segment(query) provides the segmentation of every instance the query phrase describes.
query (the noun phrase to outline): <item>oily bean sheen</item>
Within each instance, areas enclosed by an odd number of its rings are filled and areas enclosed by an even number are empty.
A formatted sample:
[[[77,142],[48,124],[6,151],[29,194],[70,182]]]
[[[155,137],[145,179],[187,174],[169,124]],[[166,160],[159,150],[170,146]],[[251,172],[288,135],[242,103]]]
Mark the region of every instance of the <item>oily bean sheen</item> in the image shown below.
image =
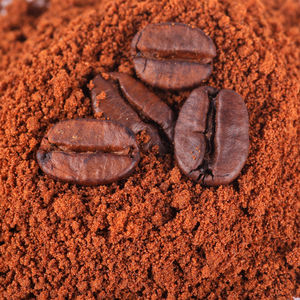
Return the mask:
[[[147,119],[153,121],[161,127],[168,138],[172,143],[173,139],[175,121],[175,117],[174,112],[170,109],[168,105],[160,99],[153,93],[148,90],[143,84],[137,81],[127,74],[123,73],[111,73],[111,75],[114,79],[118,80],[121,89],[127,100],[130,104],[134,108]]]
[[[110,79],[106,80],[100,75],[96,76],[93,80],[93,87],[91,91],[93,108],[95,113],[102,113],[105,118],[117,121],[130,129],[136,134],[144,130],[150,137],[149,142],[144,144],[144,150],[150,150],[154,145],[158,145],[160,153],[164,153],[166,149],[157,129],[151,122],[161,126],[168,138],[172,141],[174,128],[175,118],[171,109],[155,95],[149,91],[146,87],[126,74],[118,73],[110,73]]]
[[[136,72],[139,77],[150,85],[164,89],[177,90],[194,87],[198,85],[211,74],[212,70],[211,61],[216,55],[216,49],[213,42],[202,30],[180,23],[160,23],[147,25],[145,28],[136,34],[132,42],[132,53],[134,65]]]
[[[127,128],[122,125],[112,121],[85,119],[79,119],[58,122],[51,128],[43,139],[40,148],[37,152],[37,160],[42,170],[47,174],[54,178],[73,183],[85,185],[93,185],[104,184],[116,181],[129,175],[135,168],[140,158],[139,151],[134,134]]]
[[[194,180],[209,186],[214,186],[222,184],[228,184],[237,177],[244,165],[248,155],[249,141],[249,125],[247,108],[241,96],[232,90],[222,90],[218,92],[216,89],[209,87],[201,87],[194,90],[184,104],[181,110],[176,124],[174,137],[175,157],[181,170],[188,176]]]

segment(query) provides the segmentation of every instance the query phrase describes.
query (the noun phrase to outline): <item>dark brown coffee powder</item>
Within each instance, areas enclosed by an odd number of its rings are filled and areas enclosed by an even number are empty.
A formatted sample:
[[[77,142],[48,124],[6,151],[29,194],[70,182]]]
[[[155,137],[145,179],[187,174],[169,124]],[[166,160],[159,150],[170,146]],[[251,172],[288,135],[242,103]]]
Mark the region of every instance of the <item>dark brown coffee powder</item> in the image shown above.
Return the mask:
[[[26,1],[15,0],[13,5],[7,8],[7,15],[0,17],[0,251],[0,299],[276,299],[289,299],[300,294],[299,283],[299,139],[297,133],[299,125],[300,41],[300,5],[298,0],[141,0],[96,1],[92,0],[52,0],[48,9],[32,14]],[[143,154],[138,168],[128,179],[105,186],[87,187],[64,183],[49,178],[39,169],[35,156],[41,140],[51,125],[61,120],[93,117],[88,83],[99,72],[119,71],[135,75],[130,55],[130,46],[133,36],[147,24],[159,22],[180,22],[199,27],[214,40],[217,50],[212,77],[202,83],[221,89],[232,89],[242,95],[249,111],[250,127],[250,154],[240,176],[229,186],[204,187],[191,181],[178,170],[172,154],[161,157],[155,151]],[[191,92],[168,92],[151,89],[177,112]]]

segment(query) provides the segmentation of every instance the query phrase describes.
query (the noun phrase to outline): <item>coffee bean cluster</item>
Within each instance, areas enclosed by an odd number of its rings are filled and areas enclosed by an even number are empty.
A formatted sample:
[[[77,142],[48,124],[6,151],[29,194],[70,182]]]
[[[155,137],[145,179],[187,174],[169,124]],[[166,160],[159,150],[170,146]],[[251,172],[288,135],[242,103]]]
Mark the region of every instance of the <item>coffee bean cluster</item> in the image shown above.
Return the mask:
[[[199,29],[180,23],[150,24],[134,36],[131,47],[133,62],[137,75],[141,80],[154,87],[170,90],[194,89],[182,107],[177,119],[171,108],[143,84],[127,74],[113,72],[104,76],[98,75],[92,80],[91,96],[94,114],[101,114],[106,120],[88,119],[67,120],[55,124],[44,137],[37,153],[37,160],[42,170],[50,176],[63,181],[85,185],[96,185],[114,182],[129,175],[138,164],[140,157],[140,149],[147,151],[156,145],[161,156],[173,145],[175,158],[179,167],[186,176],[205,185],[212,186],[230,183],[237,177],[244,165],[248,155],[249,141],[249,124],[246,106],[241,96],[231,90],[219,90],[207,86],[199,87],[200,83],[212,73],[212,61],[216,54],[216,49],[212,40]],[[135,135],[145,131],[150,139],[139,148]]]

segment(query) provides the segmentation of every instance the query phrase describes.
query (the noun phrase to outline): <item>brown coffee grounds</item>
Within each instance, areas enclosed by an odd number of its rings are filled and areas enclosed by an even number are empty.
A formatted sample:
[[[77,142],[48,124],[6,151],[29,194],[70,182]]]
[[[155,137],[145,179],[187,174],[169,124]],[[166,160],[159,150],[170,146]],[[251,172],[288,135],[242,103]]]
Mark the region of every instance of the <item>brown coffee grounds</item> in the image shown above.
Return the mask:
[[[300,6],[298,0],[141,0],[94,1],[90,0],[52,0],[48,10],[40,14],[29,14],[26,1],[15,0],[13,5],[7,8],[8,14],[0,18],[0,226],[0,299],[7,299],[204,299],[289,299],[300,294],[299,283],[299,141],[297,132],[299,128],[300,38]],[[138,168],[130,178],[107,186],[85,187],[63,183],[50,179],[38,167],[35,155],[42,138],[50,125],[60,120],[92,116],[90,95],[87,86],[91,78],[99,72],[119,71],[134,74],[130,54],[130,44],[135,33],[147,24],[166,21],[182,22],[202,28],[215,42],[218,48],[213,74],[205,84],[220,88],[234,89],[244,97],[250,115],[250,154],[242,173],[231,185],[208,189],[192,182],[183,176],[174,162],[172,154],[161,158],[154,152],[144,154]],[[157,94],[171,105],[177,112],[190,92],[174,93],[155,90]]]

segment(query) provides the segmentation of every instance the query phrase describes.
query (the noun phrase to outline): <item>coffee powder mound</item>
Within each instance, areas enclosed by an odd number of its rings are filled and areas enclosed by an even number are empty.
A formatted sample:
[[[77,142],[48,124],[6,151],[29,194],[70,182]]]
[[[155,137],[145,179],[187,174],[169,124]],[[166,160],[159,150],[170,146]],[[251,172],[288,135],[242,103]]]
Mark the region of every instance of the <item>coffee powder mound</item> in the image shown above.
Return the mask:
[[[294,296],[300,296],[299,281],[299,162],[299,140],[297,135],[299,102],[300,64],[300,5],[298,0],[213,0],[207,1],[189,0],[119,0],[111,1],[73,0],[54,0],[39,14],[29,14],[27,1],[15,0],[0,21],[0,265],[0,299],[7,299],[225,299],[290,299]],[[39,169],[35,156],[41,140],[52,124],[62,120],[93,117],[88,84],[95,75],[102,72],[122,72],[135,75],[130,55],[130,46],[133,36],[148,24],[160,22],[180,22],[200,28],[214,40],[217,50],[212,76],[202,84],[221,89],[233,89],[244,98],[249,112],[250,128],[250,154],[240,176],[231,185],[215,187],[204,187],[189,180],[177,167],[171,154],[161,157],[155,152],[143,153],[138,167],[128,179],[108,185],[88,187],[65,183],[51,179]],[[158,96],[169,104],[177,113],[191,91],[169,92],[152,89]]]

